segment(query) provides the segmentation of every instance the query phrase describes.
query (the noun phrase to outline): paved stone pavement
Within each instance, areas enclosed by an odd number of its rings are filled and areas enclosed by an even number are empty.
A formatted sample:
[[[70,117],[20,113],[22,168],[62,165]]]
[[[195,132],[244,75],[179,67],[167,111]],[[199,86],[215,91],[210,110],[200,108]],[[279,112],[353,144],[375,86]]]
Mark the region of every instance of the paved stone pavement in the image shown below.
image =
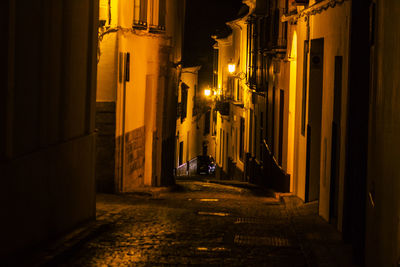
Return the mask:
[[[316,215],[317,203],[304,204],[295,197],[288,196],[278,199],[270,192],[245,184],[228,185],[202,181],[179,180],[174,190],[143,190],[132,194],[116,195],[99,194],[97,198],[97,218],[96,222],[59,243],[41,254],[40,261],[36,261],[36,265],[55,266],[172,266],[201,265],[230,266],[351,266],[350,248],[341,242],[339,232]]]

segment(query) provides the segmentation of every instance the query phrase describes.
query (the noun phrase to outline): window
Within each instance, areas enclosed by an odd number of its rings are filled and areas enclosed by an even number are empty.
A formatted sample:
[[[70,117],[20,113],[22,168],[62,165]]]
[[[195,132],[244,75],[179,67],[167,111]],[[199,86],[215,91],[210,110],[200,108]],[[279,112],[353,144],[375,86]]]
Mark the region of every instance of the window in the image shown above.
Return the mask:
[[[187,107],[188,89],[189,87],[184,83],[182,83],[181,86],[181,123],[186,118],[187,114]]]
[[[233,77],[229,76],[228,78],[227,85],[227,95],[225,96],[229,99],[232,99],[234,94],[234,81],[235,81]]]
[[[263,112],[260,112],[260,116],[259,133],[259,145],[260,143],[259,150],[259,158],[262,162],[263,160],[263,156],[262,152],[263,148],[263,135],[264,119]]]
[[[280,19],[280,12],[279,8],[277,8],[274,10],[273,19],[273,25],[272,32],[274,44],[272,45],[277,46],[278,44],[279,33]]]
[[[183,164],[183,141],[179,143],[179,159],[178,164],[179,166]]]
[[[250,110],[249,120],[249,124],[248,137],[249,135],[248,142],[248,151],[253,157],[254,155],[253,145],[254,139],[254,132],[253,128],[254,120],[254,112],[251,108]]]
[[[247,72],[246,74],[247,82],[249,82],[251,77],[251,70],[252,66],[251,59],[251,52],[252,34],[252,27],[251,20],[249,20],[247,26],[247,37],[246,58]]]
[[[128,53],[130,52],[126,53],[125,60],[125,81],[128,82],[130,81],[130,53]]]
[[[258,53],[257,49],[258,29],[256,21],[255,22],[254,19],[251,21],[250,28],[251,35],[250,36],[251,40],[250,49],[250,80],[249,82],[252,87],[256,86],[257,63],[257,59]]]
[[[110,25],[111,23],[111,17],[110,13],[109,2],[106,0],[100,0],[99,5],[99,20],[100,26]]]
[[[222,164],[222,149],[223,137],[223,133],[222,129],[220,129],[219,140],[220,144],[219,151],[219,163]]]
[[[158,23],[159,29],[165,30],[166,20],[166,0],[159,0],[159,12],[158,16],[159,20]]]
[[[218,49],[214,49],[213,62],[213,86],[214,88],[218,88],[218,63],[219,51]]]
[[[147,28],[148,26],[153,30],[165,30],[166,14],[166,0],[134,0],[134,13],[133,15],[134,19],[133,23],[135,27],[140,27]]]
[[[192,116],[193,117],[197,115],[198,111],[197,95],[197,86],[195,83],[194,88],[194,92],[192,100],[193,101]]]
[[[253,149],[253,155],[258,159],[259,159],[258,150],[258,144],[259,142],[257,133],[258,127],[258,119],[257,115],[254,114],[254,129],[252,133],[253,142],[253,146],[252,151]]]
[[[217,112],[214,108],[212,111],[212,135],[215,136],[216,136],[217,132],[216,128],[217,122]]]
[[[133,22],[135,26],[141,26],[146,27],[147,25],[147,0],[134,0],[134,13],[133,18],[134,16],[134,20]]]
[[[164,30],[165,28],[165,16],[166,4],[166,0],[150,0],[150,23],[149,23],[151,28],[159,30]]]
[[[302,95],[302,99],[301,128],[301,133],[304,137],[305,135],[306,113],[307,90],[308,67],[308,61],[309,43],[306,39],[304,42],[303,67],[303,78]]]
[[[241,100],[240,95],[240,84],[238,79],[237,79],[235,84],[236,98],[236,99],[234,100],[239,101]]]
[[[207,111],[205,115],[205,120],[204,131],[204,135],[208,135],[210,132],[210,111]]]
[[[241,117],[240,120],[240,138],[239,143],[240,141],[239,150],[239,156],[242,162],[243,162],[244,158],[244,139],[245,123],[244,118]]]

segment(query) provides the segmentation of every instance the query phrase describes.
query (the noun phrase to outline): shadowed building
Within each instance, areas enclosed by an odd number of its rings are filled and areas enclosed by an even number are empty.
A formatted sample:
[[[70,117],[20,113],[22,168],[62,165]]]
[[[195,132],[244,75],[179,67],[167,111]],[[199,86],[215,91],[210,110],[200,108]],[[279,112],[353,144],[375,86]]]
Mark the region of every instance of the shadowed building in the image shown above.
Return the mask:
[[[39,243],[64,233],[81,223],[95,218],[95,105],[98,4],[95,0],[36,1],[8,0],[3,2],[0,11],[3,48],[0,53],[2,69],[1,75],[0,108],[0,170],[2,183],[0,197],[0,204],[3,215],[1,222],[1,244],[0,258],[4,259],[14,252],[19,251],[12,259],[20,259],[22,250],[31,248]]]

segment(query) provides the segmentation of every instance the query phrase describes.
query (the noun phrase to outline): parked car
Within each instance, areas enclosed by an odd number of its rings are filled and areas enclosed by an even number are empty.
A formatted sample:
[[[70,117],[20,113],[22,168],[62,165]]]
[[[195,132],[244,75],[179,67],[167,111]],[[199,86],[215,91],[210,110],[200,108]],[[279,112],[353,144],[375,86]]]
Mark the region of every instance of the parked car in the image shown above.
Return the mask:
[[[215,163],[213,157],[209,156],[198,156],[197,159],[197,173],[201,175],[211,175],[215,173]]]

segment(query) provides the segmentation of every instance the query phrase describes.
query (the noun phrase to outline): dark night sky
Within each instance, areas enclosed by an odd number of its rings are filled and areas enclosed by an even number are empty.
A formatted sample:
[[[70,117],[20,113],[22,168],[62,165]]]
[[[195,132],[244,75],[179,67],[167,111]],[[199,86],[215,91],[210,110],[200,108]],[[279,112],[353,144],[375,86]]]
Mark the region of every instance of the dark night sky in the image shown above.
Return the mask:
[[[217,29],[224,27],[225,22],[236,18],[241,5],[241,0],[186,0],[186,14],[183,57],[184,59],[184,66],[202,65],[202,69],[199,75],[200,83],[200,88],[206,84],[210,84],[212,72],[212,46],[214,41],[210,36],[215,33]]]

